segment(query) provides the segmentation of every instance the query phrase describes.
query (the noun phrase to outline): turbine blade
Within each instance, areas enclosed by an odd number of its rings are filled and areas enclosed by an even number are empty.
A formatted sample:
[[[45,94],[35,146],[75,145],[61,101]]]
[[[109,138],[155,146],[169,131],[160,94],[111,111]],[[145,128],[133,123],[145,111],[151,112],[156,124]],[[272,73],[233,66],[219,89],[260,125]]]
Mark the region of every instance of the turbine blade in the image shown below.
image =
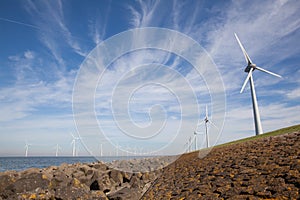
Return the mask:
[[[240,47],[243,53],[247,63],[249,64],[253,63],[252,62],[249,56],[243,46],[238,37],[236,33],[234,33],[235,36],[237,41],[238,41]]]
[[[75,137],[72,133],[71,131],[70,134],[74,140]]]
[[[210,119],[209,123],[213,125],[218,131],[219,129]]]
[[[206,104],[206,118],[208,118],[208,109]]]
[[[283,77],[277,74],[264,69],[256,66],[256,69],[261,71],[272,75],[277,77],[281,78]]]
[[[197,127],[203,124],[205,122],[203,121],[202,121],[198,123],[197,126]]]
[[[253,68],[251,68],[246,78],[240,91],[241,94],[243,92],[246,85],[250,77],[251,75],[252,77],[252,74]]]

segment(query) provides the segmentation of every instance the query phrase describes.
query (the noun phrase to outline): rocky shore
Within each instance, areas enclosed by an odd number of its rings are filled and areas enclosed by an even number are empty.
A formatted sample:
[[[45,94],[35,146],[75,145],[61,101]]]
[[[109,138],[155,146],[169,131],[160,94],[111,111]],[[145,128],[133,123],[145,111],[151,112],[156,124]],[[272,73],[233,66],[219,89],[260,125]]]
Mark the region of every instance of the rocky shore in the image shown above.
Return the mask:
[[[158,178],[141,199],[223,199],[300,199],[300,131],[293,133],[265,138],[263,138],[252,141],[215,148],[205,157],[201,159],[201,152],[196,152],[184,155],[163,170]]]
[[[150,171],[151,167],[160,168],[166,164],[168,158],[148,158],[146,159],[138,159],[123,161],[117,161],[110,163],[104,163],[100,162],[88,164],[84,164],[80,163],[76,164],[63,164],[59,166],[53,166],[43,169],[32,168],[21,172],[9,171],[0,173],[0,199],[87,199],[139,199],[142,195],[149,187],[153,181],[157,178],[160,173],[160,169],[153,172]],[[116,168],[127,169],[122,171],[116,169]]]
[[[32,168],[21,172],[9,171],[0,173],[0,199],[146,199],[246,199],[300,199],[300,131],[294,133],[258,139],[253,141],[213,148],[209,153],[203,151],[184,154],[171,164],[167,165],[174,157],[149,158],[141,160],[117,161],[108,164],[100,162],[85,164],[63,164],[59,166],[53,166],[43,169]],[[150,171],[155,168],[162,168],[155,171]]]

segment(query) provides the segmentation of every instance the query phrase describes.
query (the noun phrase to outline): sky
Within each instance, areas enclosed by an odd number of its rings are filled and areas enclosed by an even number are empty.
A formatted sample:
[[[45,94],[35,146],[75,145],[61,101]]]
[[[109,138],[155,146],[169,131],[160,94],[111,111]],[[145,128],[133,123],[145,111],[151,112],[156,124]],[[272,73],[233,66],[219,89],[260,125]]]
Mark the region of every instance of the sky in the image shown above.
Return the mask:
[[[236,1],[174,0],[160,1],[78,1],[55,1],[5,0],[0,3],[0,156],[24,156],[27,143],[29,156],[55,155],[57,144],[60,148],[58,155],[72,156],[72,140],[76,143],[77,154],[82,156],[150,154],[179,154],[186,151],[189,138],[194,141],[194,131],[197,131],[197,148],[205,148],[204,120],[206,105],[209,118],[213,124],[209,124],[209,143],[214,145],[255,135],[250,89],[248,84],[244,92],[240,94],[240,90],[247,75],[244,71],[246,64],[241,50],[234,36],[236,32],[252,61],[263,68],[281,75],[281,79],[256,70],[253,74],[262,124],[264,132],[299,124],[300,101],[300,41],[300,2],[296,0]]]

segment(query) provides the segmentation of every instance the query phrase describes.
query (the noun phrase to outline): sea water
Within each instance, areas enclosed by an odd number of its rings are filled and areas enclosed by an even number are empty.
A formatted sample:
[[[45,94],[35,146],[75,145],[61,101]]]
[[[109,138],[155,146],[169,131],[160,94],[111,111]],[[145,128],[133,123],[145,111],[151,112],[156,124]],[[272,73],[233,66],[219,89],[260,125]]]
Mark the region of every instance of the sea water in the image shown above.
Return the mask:
[[[43,168],[51,166],[58,166],[64,163],[72,164],[77,163],[90,163],[99,161],[95,158],[93,157],[0,157],[0,172],[11,170],[21,171],[30,168]],[[128,157],[100,157],[102,158],[98,159],[104,162],[110,162],[116,160],[125,160],[135,158],[130,156]]]

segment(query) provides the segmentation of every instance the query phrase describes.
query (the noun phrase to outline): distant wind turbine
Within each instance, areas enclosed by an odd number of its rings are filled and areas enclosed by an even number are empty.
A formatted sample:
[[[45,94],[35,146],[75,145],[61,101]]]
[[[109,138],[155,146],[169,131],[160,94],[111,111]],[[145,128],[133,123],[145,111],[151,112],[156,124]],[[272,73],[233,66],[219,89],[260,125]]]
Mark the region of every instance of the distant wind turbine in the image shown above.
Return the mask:
[[[257,66],[251,60],[243,46],[238,37],[236,33],[234,33],[236,39],[244,55],[247,65],[244,71],[248,74],[240,91],[240,93],[242,93],[248,81],[250,82],[250,86],[252,98],[253,111],[254,117],[255,129],[256,135],[262,134],[263,133],[260,116],[258,106],[255,90],[254,83],[252,75],[253,71],[256,69],[260,71],[264,72],[277,77],[282,78],[280,75],[274,73]]]
[[[100,155],[102,158],[103,154],[103,147],[101,142],[100,147]]]
[[[188,151],[189,142],[187,141],[184,145],[185,152],[189,152]]]
[[[195,152],[198,148],[197,134],[198,135],[200,135],[200,133],[196,131],[194,131],[194,138]]]
[[[186,152],[191,152],[192,142],[192,137],[190,136],[187,142],[184,144],[184,149],[186,146]]]
[[[208,114],[208,109],[206,104],[206,111],[204,120],[205,128],[206,144],[207,149],[209,146],[209,140],[208,127],[208,123],[209,123],[214,126],[214,127],[218,129],[218,127],[209,119]]]
[[[116,157],[120,156],[119,155],[119,146],[120,148],[119,143],[117,143],[116,148]]]
[[[28,144],[26,140],[25,147],[25,157],[27,157],[28,156],[29,146],[31,146],[31,144]]]
[[[75,137],[72,133],[70,133],[72,137],[73,138],[71,143],[72,145],[72,155],[73,157],[77,156],[78,153],[76,149],[76,141],[80,139],[79,137]]]
[[[56,151],[55,155],[57,158],[59,150],[61,150],[61,148],[57,143],[56,146]]]
[[[188,146],[189,152],[191,152],[192,140],[192,138],[190,136],[189,139]]]

